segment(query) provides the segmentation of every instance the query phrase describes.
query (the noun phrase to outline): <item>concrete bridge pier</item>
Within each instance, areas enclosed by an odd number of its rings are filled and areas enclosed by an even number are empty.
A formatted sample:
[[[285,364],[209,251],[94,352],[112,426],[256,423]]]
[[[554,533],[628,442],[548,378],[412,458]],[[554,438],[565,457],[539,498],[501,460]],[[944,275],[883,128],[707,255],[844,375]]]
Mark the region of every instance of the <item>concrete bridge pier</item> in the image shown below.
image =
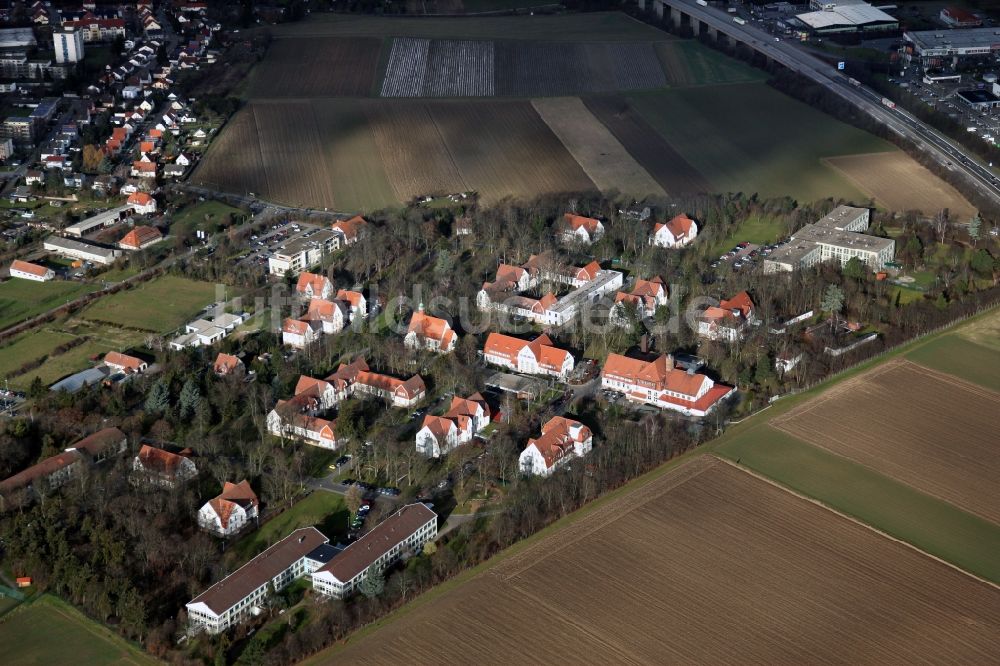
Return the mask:
[[[707,34],[713,41],[718,42],[720,38],[719,33],[717,29],[709,26],[707,29]]]
[[[678,28],[682,26],[682,14],[680,10],[671,6],[670,11],[671,24]]]
[[[646,4],[645,0],[638,0],[638,5],[640,9],[641,10],[645,11],[646,7]]]

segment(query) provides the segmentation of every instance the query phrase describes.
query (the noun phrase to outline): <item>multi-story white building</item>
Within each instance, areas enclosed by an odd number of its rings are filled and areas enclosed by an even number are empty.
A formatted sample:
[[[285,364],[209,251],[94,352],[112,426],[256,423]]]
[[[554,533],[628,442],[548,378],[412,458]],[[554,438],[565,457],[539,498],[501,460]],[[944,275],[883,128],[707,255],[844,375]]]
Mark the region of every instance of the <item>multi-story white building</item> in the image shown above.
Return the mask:
[[[248,481],[244,480],[238,483],[225,482],[223,490],[218,496],[205,503],[198,512],[197,521],[200,528],[221,537],[231,536],[237,534],[252,521],[258,519],[258,512],[259,502]]]
[[[758,322],[753,301],[745,290],[728,299],[721,300],[718,306],[711,306],[705,309],[698,318],[698,335],[711,340],[719,340],[727,342],[734,342],[743,338],[749,327],[756,325]]]
[[[409,553],[418,553],[424,544],[435,539],[437,534],[437,514],[422,503],[413,503],[403,507],[384,520],[371,531],[350,545],[326,564],[312,573],[311,578],[315,592],[341,600],[351,595],[370,572],[379,573]]]
[[[565,380],[574,367],[574,358],[568,351],[557,348],[549,337],[543,334],[530,341],[492,332],[488,337],[483,350],[485,360],[489,363],[523,373],[552,376]]]
[[[650,280],[637,279],[631,291],[627,293],[620,291],[616,294],[614,304],[609,313],[609,320],[616,325],[623,326],[630,323],[629,309],[631,308],[640,320],[652,317],[658,308],[668,303],[668,291],[661,278],[657,276]]]
[[[411,349],[424,349],[440,353],[447,353],[454,350],[458,336],[445,319],[430,316],[426,314],[421,306],[419,310],[413,313],[404,340],[405,346]]]
[[[656,223],[650,236],[649,243],[654,246],[666,248],[678,248],[683,247],[694,241],[698,233],[698,224],[685,214],[681,213],[665,223]]]
[[[268,261],[270,274],[282,276],[288,273],[296,275],[310,268],[319,264],[322,258],[339,247],[340,236],[331,230],[320,230],[307,237],[303,236],[293,239],[275,251]]]
[[[61,64],[68,63],[75,63],[84,59],[84,36],[82,32],[71,27],[53,29],[53,37],[56,62]]]
[[[537,438],[529,439],[528,444],[519,457],[519,468],[523,474],[549,476],[558,468],[574,458],[584,456],[592,450],[593,436],[590,429],[577,421],[556,416],[542,426],[542,434]]]
[[[792,234],[788,242],[771,253],[764,262],[764,269],[769,272],[788,271],[810,267],[824,261],[837,260],[842,266],[855,257],[868,265],[871,270],[878,271],[894,259],[895,241],[890,238],[881,238],[863,233],[869,227],[870,209],[845,206],[839,206],[826,216],[815,223],[807,225]]]
[[[255,557],[234,572],[215,584],[186,604],[190,633],[205,631],[210,634],[218,634],[245,619],[263,605],[271,591],[281,591],[293,581],[309,574],[325,564],[329,549],[325,547],[330,540],[314,527],[307,527],[296,530]]]
[[[469,442],[490,423],[490,408],[481,394],[477,393],[465,398],[453,397],[449,411],[442,416],[426,415],[421,428],[416,435],[416,451],[424,456],[436,458],[448,453],[456,447]]]

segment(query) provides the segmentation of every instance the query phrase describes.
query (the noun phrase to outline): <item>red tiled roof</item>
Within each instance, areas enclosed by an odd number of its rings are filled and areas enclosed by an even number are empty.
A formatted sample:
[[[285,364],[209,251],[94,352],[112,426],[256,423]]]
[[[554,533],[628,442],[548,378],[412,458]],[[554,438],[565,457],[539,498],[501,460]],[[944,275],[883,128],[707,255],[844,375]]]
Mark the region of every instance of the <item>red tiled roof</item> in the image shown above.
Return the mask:
[[[63,452],[42,461],[0,482],[0,494],[6,494],[30,486],[37,480],[48,477],[62,469],[80,461],[82,458],[79,452],[74,450]]]
[[[422,426],[428,428],[438,441],[439,443],[445,441],[450,431],[456,427],[455,422],[448,418],[431,415],[425,415]]]
[[[556,462],[572,450],[575,442],[582,442],[592,435],[590,429],[576,421],[560,417],[554,417],[542,426],[542,434],[537,438],[529,439],[528,446],[534,445],[541,455],[547,468],[551,468]]]
[[[365,297],[360,292],[341,289],[336,293],[336,299],[346,301],[353,307],[358,308]]]
[[[102,453],[109,445],[117,445],[126,440],[126,436],[121,430],[116,427],[109,427],[98,431],[80,440],[74,444],[72,448],[82,450],[92,457],[96,457]]]
[[[317,296],[321,296],[326,288],[332,289],[332,285],[326,276],[308,272],[304,272],[299,275],[296,287],[297,293],[306,293],[307,288],[311,288],[313,294]]]
[[[134,192],[128,197],[127,202],[129,204],[139,206],[146,206],[153,201],[153,198],[148,194],[144,192]]]
[[[123,237],[119,242],[120,246],[140,249],[145,245],[162,239],[162,234],[157,228],[148,226],[137,226]]]
[[[244,367],[242,361],[237,357],[233,355],[220,352],[217,357],[213,365],[213,371],[218,374],[227,374],[240,367]]]
[[[730,311],[738,309],[744,318],[748,318],[753,310],[754,305],[747,291],[741,291],[730,299],[721,301],[719,307]]]
[[[186,457],[181,455],[172,453],[165,450],[147,445],[143,445],[140,450],[138,456],[139,461],[146,470],[158,473],[168,477],[176,477],[177,469]]]
[[[679,238],[689,233],[692,227],[693,221],[686,214],[681,213],[665,223],[657,223],[653,231],[658,231],[665,226],[674,238]]]
[[[593,234],[597,229],[599,224],[601,224],[599,220],[570,213],[564,213],[564,220],[569,227],[575,231],[581,227],[585,229],[589,234]]]
[[[286,318],[283,323],[283,331],[292,334],[302,335],[305,336],[310,327],[308,323],[304,321],[291,318]]]
[[[422,311],[415,311],[412,315],[408,328],[408,333],[415,333],[420,337],[438,342],[440,349],[447,349],[450,345],[455,336],[455,333],[446,320],[430,316]]]
[[[39,265],[21,260],[15,259],[10,266],[10,270],[14,270],[35,275],[41,277],[45,277],[49,270],[49,269]]]
[[[105,354],[103,361],[109,365],[114,365],[137,373],[146,363],[141,359],[114,351],[110,351]]]
[[[331,228],[339,231],[343,233],[347,242],[354,242],[367,224],[367,222],[359,214],[347,220],[339,221],[333,224]]]

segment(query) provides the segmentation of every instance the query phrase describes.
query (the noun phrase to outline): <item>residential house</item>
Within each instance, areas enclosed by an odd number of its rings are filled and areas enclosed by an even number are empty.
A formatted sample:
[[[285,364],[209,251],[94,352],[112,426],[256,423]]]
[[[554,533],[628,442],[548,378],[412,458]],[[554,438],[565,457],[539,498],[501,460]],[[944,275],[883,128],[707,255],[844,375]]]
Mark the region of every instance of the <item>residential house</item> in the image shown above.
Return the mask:
[[[742,291],[729,299],[720,301],[719,306],[711,306],[704,310],[698,319],[698,335],[713,340],[719,340],[729,342],[734,342],[742,338],[749,327],[757,323],[754,304],[747,291]]]
[[[9,268],[10,277],[42,282],[53,280],[55,276],[54,271],[46,267],[26,261],[14,259]]]
[[[114,373],[132,374],[144,372],[148,367],[146,361],[139,358],[114,351],[108,351],[103,358],[103,363]]]
[[[150,226],[136,226],[122,237],[118,243],[118,247],[125,250],[136,251],[144,249],[161,241],[164,238],[158,228]]]
[[[144,154],[145,159],[134,161],[130,173],[133,177],[148,178],[155,178],[157,166],[155,162],[149,161]]]
[[[197,521],[200,528],[220,537],[228,537],[237,534],[252,521],[258,520],[259,500],[246,479],[238,483],[225,482],[222,492],[217,496],[204,504],[200,509],[197,516]]]
[[[358,241],[366,233],[367,223],[362,217],[358,215],[346,220],[338,221],[331,226],[336,238],[336,248],[345,247]]]
[[[193,632],[204,631],[209,634],[218,634],[247,618],[258,609],[266,606],[266,599],[273,592],[281,591],[295,580],[311,573],[323,565],[329,554],[324,548],[330,540],[314,527],[306,527],[294,531],[206,590],[186,604],[189,628]]]
[[[413,313],[404,340],[405,346],[412,349],[424,349],[440,353],[446,353],[454,350],[458,336],[446,320],[427,315],[421,306],[417,311]]]
[[[656,223],[649,238],[649,243],[654,246],[666,248],[679,248],[687,245],[694,241],[698,233],[698,224],[682,212],[665,223]]]
[[[171,453],[165,450],[147,445],[143,445],[138,454],[133,460],[133,472],[150,484],[163,487],[172,488],[193,479],[197,474],[197,468],[188,455]]]
[[[84,456],[76,450],[69,450],[48,458],[0,482],[0,505],[5,509],[32,501],[37,497],[47,495],[66,483],[81,472],[84,466]]]
[[[245,371],[245,367],[241,359],[236,356],[220,352],[217,357],[213,365],[213,372],[218,376],[227,376]]]
[[[361,292],[350,290],[341,289],[337,291],[336,300],[344,301],[350,305],[350,320],[353,322],[356,318],[363,319],[368,316],[368,301]]]
[[[617,354],[609,354],[601,374],[602,388],[624,394],[631,401],[681,412],[686,415],[705,416],[723,399],[735,391],[734,387],[716,383],[705,375],[696,373],[693,368],[685,371],[676,367],[671,355],[662,355],[651,361],[633,358]]]
[[[353,392],[356,396],[360,393],[370,395],[381,399],[396,407],[405,408],[411,408],[425,396],[426,388],[424,381],[419,375],[415,375],[406,380],[403,380],[387,375],[364,370],[357,373],[353,386]]]
[[[630,316],[632,312],[641,320],[651,318],[655,313],[656,309],[667,304],[669,299],[666,287],[660,277],[656,276],[650,280],[637,279],[631,292],[617,292],[613,306],[609,314],[609,320],[617,325],[628,325],[631,321]]]
[[[342,442],[336,436],[336,422],[314,416],[299,410],[299,406],[308,402],[301,399],[294,399],[287,401],[279,400],[274,409],[268,414],[267,421],[268,432],[278,437],[286,437],[299,439],[314,446],[331,450],[337,449]]]
[[[556,416],[543,425],[541,435],[537,438],[529,439],[528,444],[519,457],[519,468],[523,474],[530,475],[549,476],[557,469],[574,458],[584,456],[592,450],[593,436],[590,429],[577,421],[558,416]]]
[[[283,323],[282,330],[282,344],[290,346],[299,349],[303,349],[317,340],[319,336],[318,331],[311,326],[310,322],[292,318],[286,318]]]
[[[327,276],[306,272],[304,272],[299,275],[296,287],[296,292],[305,299],[329,299],[335,288]]]
[[[136,192],[128,196],[127,200],[127,204],[132,207],[136,214],[151,214],[156,212],[157,208],[156,200],[150,195],[144,192]]]
[[[426,543],[434,540],[437,535],[437,514],[423,503],[413,503],[402,507],[362,537],[349,545],[328,563],[311,574],[314,591],[326,596],[341,599],[352,594],[369,573],[380,573],[409,553],[419,553]]]
[[[563,242],[589,244],[599,240],[604,234],[604,224],[599,220],[570,213],[566,213],[563,217],[563,227],[561,235]]]
[[[469,442],[490,423],[490,408],[481,394],[477,393],[467,398],[453,397],[449,411],[442,416],[426,415],[421,428],[416,435],[416,447],[418,452],[427,457],[436,458],[451,451],[458,446]]]
[[[223,339],[233,332],[237,327],[249,319],[250,314],[245,312],[238,314],[224,313],[216,316],[210,320],[200,318],[185,325],[185,333],[171,340],[169,344],[171,349],[181,350],[187,347],[204,346],[211,345]]]
[[[543,334],[530,341],[498,333],[490,333],[484,347],[484,357],[487,362],[522,373],[553,376],[565,380],[574,367],[574,359],[568,351],[557,348],[549,337]]]
[[[43,185],[44,183],[45,177],[43,172],[36,170],[27,170],[25,176],[25,185]]]
[[[76,442],[68,451],[76,450],[87,455],[91,463],[96,464],[125,452],[127,445],[127,437],[118,427],[106,427]]]

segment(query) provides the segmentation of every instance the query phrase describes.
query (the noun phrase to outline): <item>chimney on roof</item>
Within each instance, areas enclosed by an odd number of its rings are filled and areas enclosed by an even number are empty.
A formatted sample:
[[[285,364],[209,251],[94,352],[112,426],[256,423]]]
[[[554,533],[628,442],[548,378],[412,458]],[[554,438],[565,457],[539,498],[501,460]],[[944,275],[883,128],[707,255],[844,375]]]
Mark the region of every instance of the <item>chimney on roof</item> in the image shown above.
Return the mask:
[[[640,341],[640,349],[643,354],[648,353],[649,349],[649,343],[648,334],[643,334]]]
[[[690,376],[694,376],[696,367],[692,364],[687,367],[686,373]]]
[[[305,536],[304,535],[299,537],[298,542],[300,543],[304,542],[305,538]]]

